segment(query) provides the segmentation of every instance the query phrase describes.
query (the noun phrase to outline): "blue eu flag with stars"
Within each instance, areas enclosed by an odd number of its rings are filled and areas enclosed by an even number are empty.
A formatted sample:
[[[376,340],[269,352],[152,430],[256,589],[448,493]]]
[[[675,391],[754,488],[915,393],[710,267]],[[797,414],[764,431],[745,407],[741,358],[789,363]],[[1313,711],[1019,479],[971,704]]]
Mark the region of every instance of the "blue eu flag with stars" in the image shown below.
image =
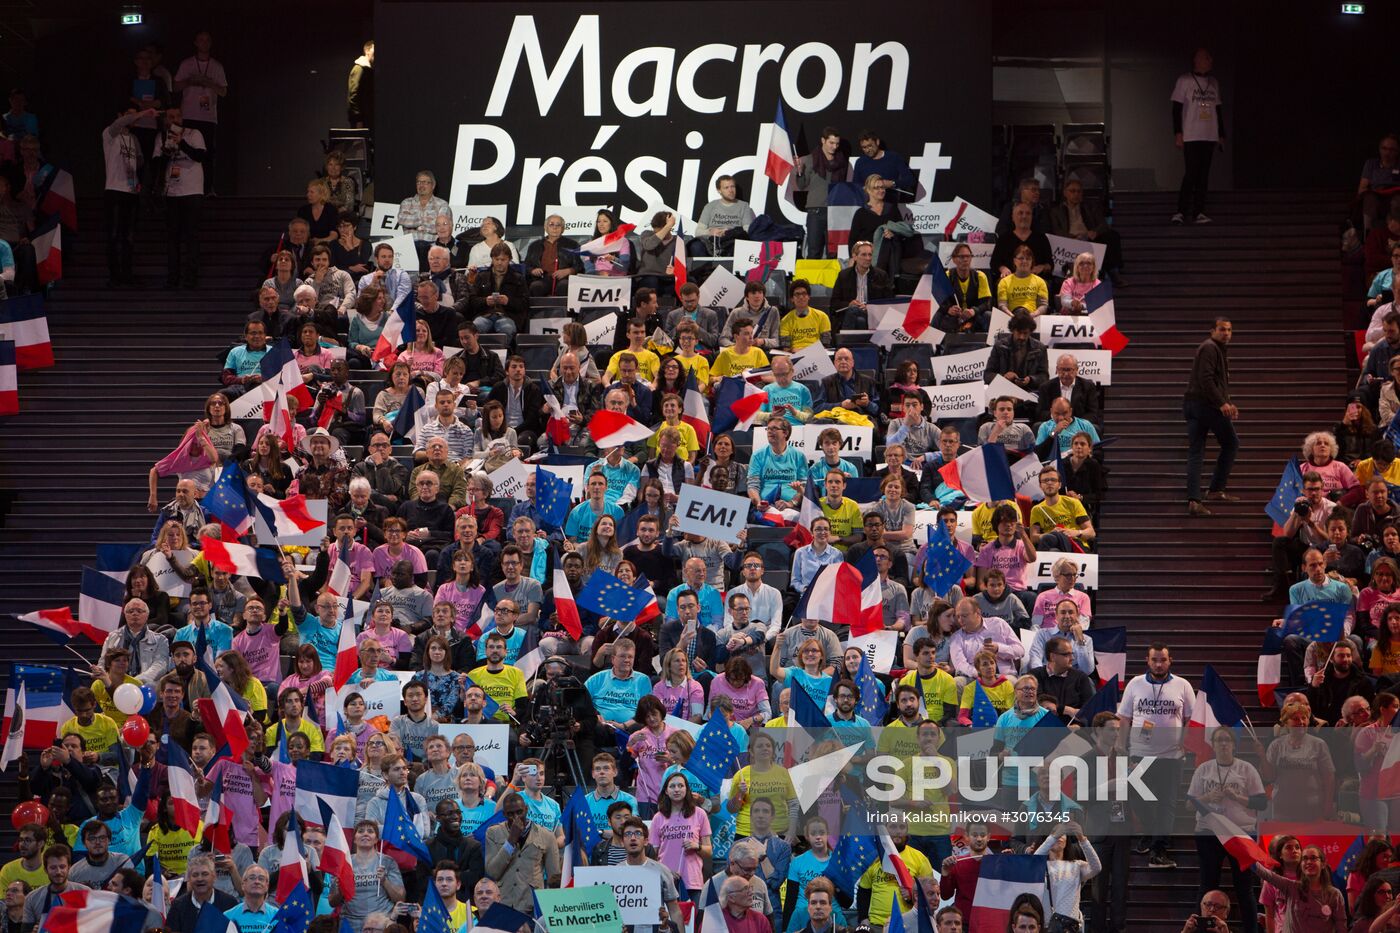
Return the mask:
[[[279,907],[270,933],[306,933],[311,919],[314,913],[310,895],[304,882],[298,880],[295,886]],[[211,905],[207,903],[203,909],[208,909]],[[227,927],[219,927],[221,933]]]
[[[934,594],[941,595],[946,594],[961,581],[971,563],[958,549],[942,521],[936,521],[931,528],[923,571],[925,583]]]
[[[1296,501],[1303,493],[1303,481],[1298,459],[1295,454],[1285,467],[1272,499],[1266,508],[1266,512],[1276,525],[1282,526],[1286,523]]]
[[[388,799],[384,817],[383,842],[413,855],[423,862],[431,861],[430,853],[411,820],[401,801],[397,792],[391,789]]]
[[[236,460],[230,460],[210,488],[201,502],[205,512],[236,530],[251,529],[255,507],[246,484],[246,477]]]
[[[440,895],[430,879],[423,897],[421,908],[421,913],[417,926],[418,933],[455,933],[450,921],[450,916]]]
[[[878,844],[873,836],[855,831],[864,828],[858,824],[854,814],[858,808],[853,807],[841,837],[823,872],[837,888],[849,897],[855,895],[858,880],[879,856]]]
[[[701,731],[687,765],[688,770],[705,785],[706,791],[711,794],[718,793],[723,780],[727,779],[734,771],[739,751],[738,745],[723,714],[717,711]]]
[[[536,506],[542,523],[546,528],[557,529],[562,528],[570,509],[573,484],[541,466],[536,469]]]
[[[642,609],[646,607],[652,598],[650,593],[630,586],[616,577],[602,570],[595,570],[589,577],[584,587],[576,596],[576,602],[579,607],[613,619],[622,624],[635,621]]]
[[[867,656],[862,655],[860,666],[855,675],[854,682],[859,692],[858,713],[869,722],[876,725],[882,722],[888,709],[888,703],[879,681],[875,676]]]
[[[1344,622],[1350,607],[1344,603],[1315,601],[1302,604],[1291,604],[1284,611],[1284,635],[1297,634],[1311,641],[1335,641],[1342,636],[1344,629]]]
[[[995,726],[999,715],[980,682],[974,681],[974,698],[970,716],[973,728],[983,728]]]

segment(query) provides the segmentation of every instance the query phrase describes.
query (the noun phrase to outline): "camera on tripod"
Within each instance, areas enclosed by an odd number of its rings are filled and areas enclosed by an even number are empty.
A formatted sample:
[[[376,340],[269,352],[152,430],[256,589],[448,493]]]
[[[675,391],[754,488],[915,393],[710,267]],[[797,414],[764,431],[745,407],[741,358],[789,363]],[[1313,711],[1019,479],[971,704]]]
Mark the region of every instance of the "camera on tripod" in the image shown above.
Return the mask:
[[[574,700],[583,687],[576,677],[562,675],[545,683],[541,694],[533,708],[530,721],[522,725],[521,730],[529,746],[542,747],[555,743],[565,743],[573,740],[576,717]]]

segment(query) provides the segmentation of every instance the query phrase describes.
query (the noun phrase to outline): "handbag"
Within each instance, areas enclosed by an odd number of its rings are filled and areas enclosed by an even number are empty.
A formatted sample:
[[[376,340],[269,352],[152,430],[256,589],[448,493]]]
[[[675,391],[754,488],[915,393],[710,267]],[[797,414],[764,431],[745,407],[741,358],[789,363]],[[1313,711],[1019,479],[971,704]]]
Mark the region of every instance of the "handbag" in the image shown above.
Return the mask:
[[[1053,897],[1053,880],[1049,878],[1047,872],[1047,883],[1046,887],[1051,913],[1045,925],[1045,933],[1081,933],[1082,925],[1079,920],[1056,912],[1054,908]]]

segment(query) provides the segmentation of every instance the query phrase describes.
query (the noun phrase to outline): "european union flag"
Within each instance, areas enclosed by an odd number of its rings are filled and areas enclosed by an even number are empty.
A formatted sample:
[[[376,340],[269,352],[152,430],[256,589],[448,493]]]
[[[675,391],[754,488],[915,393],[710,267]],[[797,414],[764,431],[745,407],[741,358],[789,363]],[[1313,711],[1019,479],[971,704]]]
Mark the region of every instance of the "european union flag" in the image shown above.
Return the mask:
[[[1335,641],[1342,636],[1344,629],[1344,621],[1350,609],[1348,604],[1343,603],[1315,601],[1302,604],[1291,604],[1284,610],[1284,635],[1297,634],[1311,641]]]
[[[790,705],[796,725],[803,728],[824,729],[830,729],[832,724],[823,711],[816,704],[807,690],[799,686],[792,690],[790,696]]]
[[[586,864],[589,853],[603,839],[593,819],[586,798],[586,790],[582,787],[576,787],[565,807],[563,815],[563,826],[567,845],[573,846],[573,864],[578,865]]]
[[[313,907],[305,882],[298,880],[295,886],[278,908],[270,933],[306,933],[313,913]],[[209,910],[213,904],[205,904],[201,912],[201,918],[204,910]],[[220,926],[217,933],[225,933],[227,926]],[[220,918],[227,922],[222,913],[218,912]]]
[[[883,690],[870,665],[868,657],[862,654],[860,666],[854,676],[854,682],[859,692],[858,713],[874,726],[882,722],[888,710],[888,703]]]
[[[851,831],[859,827],[854,816],[858,808],[853,807],[841,837],[823,872],[826,877],[849,898],[855,895],[858,880],[879,856],[879,849],[874,836]]]
[[[421,913],[417,926],[418,933],[456,933],[451,924],[449,915],[435,884],[430,880],[422,900]]]
[[[488,720],[493,720],[500,707],[499,703],[496,701],[487,693],[485,697],[485,705],[483,708],[483,719]],[[468,688],[475,685],[470,676],[467,676],[464,683],[463,692]]]
[[[706,791],[710,794],[718,793],[723,780],[728,778],[734,772],[739,750],[738,745],[723,714],[716,712],[702,730],[687,765],[688,770],[705,785]]]
[[[1337,867],[1333,871],[1333,881],[1335,885],[1345,888],[1348,876],[1355,866],[1367,840],[1366,836],[1358,834],[1339,859]]]
[[[425,844],[415,828],[396,791],[390,790],[384,817],[383,838],[384,842],[412,855],[424,862],[428,862],[432,859]]]
[[[943,521],[936,521],[931,529],[929,542],[925,551],[924,580],[931,592],[940,596],[946,594],[961,581],[965,573],[971,566],[971,561],[958,550]]]
[[[572,491],[572,483],[562,478],[543,467],[537,467],[536,472],[536,506],[542,523],[546,528],[557,529],[562,528],[570,510]]]
[[[197,913],[193,927],[193,933],[227,933],[233,924],[222,911],[215,907],[212,900],[203,904]]]
[[[613,619],[623,624],[634,621],[650,601],[651,595],[633,587],[599,568],[592,573],[583,588],[576,596],[576,602],[579,607]]]
[[[247,533],[253,526],[255,507],[246,484],[246,477],[236,460],[231,459],[223,469],[218,478],[211,486],[201,502],[205,512],[232,528],[241,535]]]
[[[979,681],[974,681],[974,698],[971,710],[971,725],[975,728],[985,728],[995,726],[999,715],[986,692]]]
[[[397,413],[392,425],[395,436],[412,440],[416,443],[417,435],[417,428],[416,417],[417,413],[425,404],[423,393],[416,386],[412,386]]]
[[[1282,526],[1286,523],[1296,501],[1303,493],[1303,481],[1298,458],[1295,454],[1287,463],[1270,503],[1266,507],[1266,512],[1276,525]]]

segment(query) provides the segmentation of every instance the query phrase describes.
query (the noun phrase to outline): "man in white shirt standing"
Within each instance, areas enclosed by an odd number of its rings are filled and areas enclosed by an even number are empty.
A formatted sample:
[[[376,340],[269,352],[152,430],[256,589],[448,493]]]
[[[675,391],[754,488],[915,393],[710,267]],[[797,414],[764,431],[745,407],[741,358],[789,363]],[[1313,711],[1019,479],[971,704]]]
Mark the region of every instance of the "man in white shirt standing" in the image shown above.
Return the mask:
[[[1156,799],[1151,801],[1133,799],[1130,803],[1143,826],[1170,828],[1180,791],[1181,773],[1183,764],[1185,727],[1191,719],[1195,693],[1189,682],[1170,673],[1171,661],[1170,648],[1163,642],[1152,642],[1147,653],[1148,672],[1130,680],[1124,690],[1117,712],[1127,740],[1130,761],[1135,767],[1144,757],[1153,759],[1142,775],[1142,781]],[[1149,855],[1148,867],[1154,869],[1173,869],[1178,865],[1167,853],[1169,834],[1148,832],[1135,851]]]
[[[105,168],[104,205],[104,224],[107,236],[108,289],[132,285],[133,244],[140,188],[142,158],[138,139],[131,131],[131,126],[141,119],[155,119],[157,112],[153,107],[139,111],[130,107],[104,130],[102,136]]]
[[[1212,157],[1217,145],[1223,152],[1225,136],[1221,89],[1217,78],[1212,75],[1213,59],[1208,49],[1200,48],[1194,53],[1192,71],[1179,77],[1171,96],[1176,147],[1184,151],[1185,169],[1175,212],[1170,222],[1181,226],[1189,216],[1195,224],[1211,223],[1211,218],[1204,213]]]
[[[202,132],[185,124],[181,107],[167,109],[163,131],[157,140],[153,157],[163,160],[164,191],[166,198],[166,220],[168,251],[166,288],[197,288],[199,253],[198,228],[204,190],[205,165],[209,159]]]
[[[218,119],[218,100],[227,94],[227,81],[223,65],[209,55],[213,39],[208,31],[200,31],[194,38],[195,54],[182,62],[176,72],[174,90],[181,95],[180,107],[188,119],[189,127],[201,133],[208,155],[199,193],[214,195],[213,180],[214,156],[217,141]]]

